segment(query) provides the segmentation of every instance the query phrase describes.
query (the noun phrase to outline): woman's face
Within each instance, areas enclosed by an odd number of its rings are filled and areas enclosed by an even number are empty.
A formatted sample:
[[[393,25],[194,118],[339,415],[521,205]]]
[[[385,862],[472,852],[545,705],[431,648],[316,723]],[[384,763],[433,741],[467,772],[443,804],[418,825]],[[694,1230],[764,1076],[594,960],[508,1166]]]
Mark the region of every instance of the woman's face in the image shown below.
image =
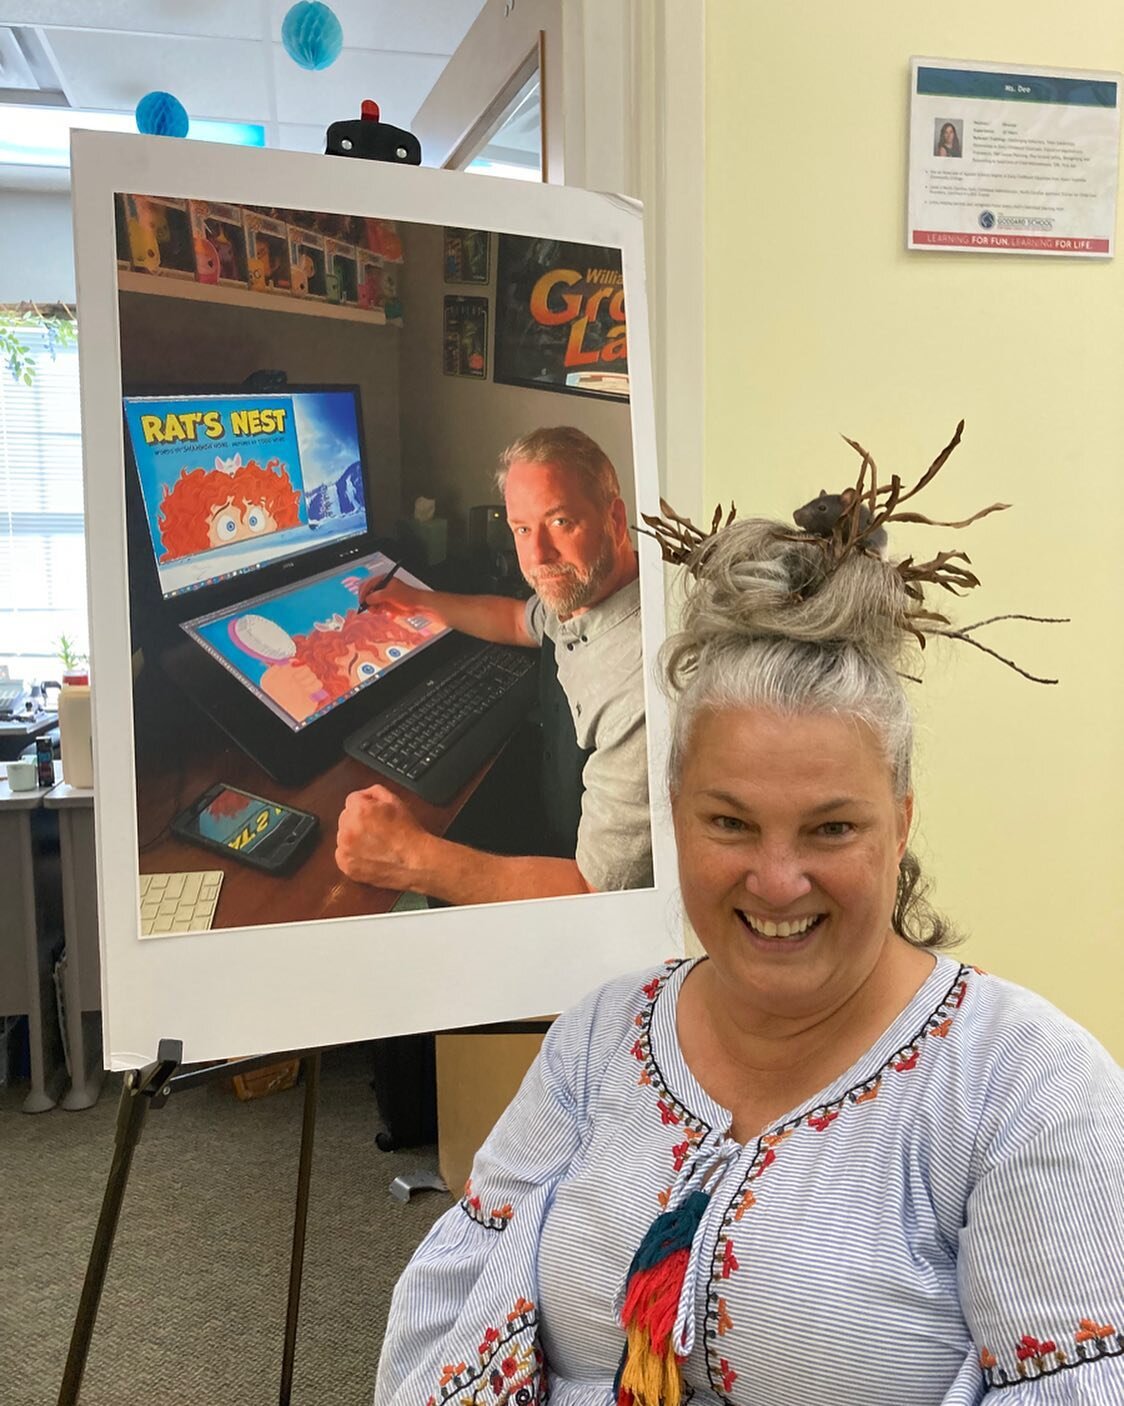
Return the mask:
[[[951,146],[955,139],[955,128],[950,124],[946,124],[942,127],[941,134],[941,144],[947,146]]]
[[[835,1007],[863,985],[895,940],[891,926],[899,862],[906,846],[913,799],[895,800],[890,771],[874,734],[861,722],[820,713],[786,718],[764,710],[730,709],[699,715],[689,740],[673,805],[682,894],[687,914],[719,977],[744,1002],[765,1014],[805,1018]]]

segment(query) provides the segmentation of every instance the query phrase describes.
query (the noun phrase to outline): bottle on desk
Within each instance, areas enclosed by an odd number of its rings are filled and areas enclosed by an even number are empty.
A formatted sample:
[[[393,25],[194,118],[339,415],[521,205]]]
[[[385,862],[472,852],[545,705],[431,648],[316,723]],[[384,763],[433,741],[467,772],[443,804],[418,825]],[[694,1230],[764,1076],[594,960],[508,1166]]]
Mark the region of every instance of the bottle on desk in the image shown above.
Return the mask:
[[[89,676],[83,672],[69,672],[64,674],[58,700],[58,719],[63,780],[66,784],[78,788],[92,788],[94,783],[93,770],[91,706]]]

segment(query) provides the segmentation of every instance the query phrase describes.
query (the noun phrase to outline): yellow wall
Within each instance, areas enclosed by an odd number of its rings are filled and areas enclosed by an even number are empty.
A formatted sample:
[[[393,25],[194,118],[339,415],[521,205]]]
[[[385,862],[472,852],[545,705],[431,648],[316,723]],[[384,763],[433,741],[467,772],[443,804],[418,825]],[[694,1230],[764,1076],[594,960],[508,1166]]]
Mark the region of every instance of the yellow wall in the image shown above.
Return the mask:
[[[1124,776],[1121,716],[1124,629],[1124,252],[1109,261],[904,252],[910,55],[1120,71],[1124,66],[1124,27],[1103,0],[1071,0],[1063,12],[1042,0],[900,5],[860,0],[847,6],[710,0],[707,9],[707,456],[703,504],[734,496],[741,510],[783,516],[822,488],[851,483],[858,463],[837,432],[863,440],[883,471],[917,475],[965,417],[965,439],[919,507],[933,516],[957,519],[996,499],[1016,506],[959,534],[902,526],[890,545],[898,554],[963,544],[984,581],[974,600],[954,604],[961,623],[1009,610],[1073,617],[1069,626],[1000,625],[990,639],[1034,671],[1061,676],[1058,688],[1034,686],[964,645],[931,647],[919,704],[919,852],[936,879],[939,902],[969,933],[965,958],[1046,995],[1124,1059]]]

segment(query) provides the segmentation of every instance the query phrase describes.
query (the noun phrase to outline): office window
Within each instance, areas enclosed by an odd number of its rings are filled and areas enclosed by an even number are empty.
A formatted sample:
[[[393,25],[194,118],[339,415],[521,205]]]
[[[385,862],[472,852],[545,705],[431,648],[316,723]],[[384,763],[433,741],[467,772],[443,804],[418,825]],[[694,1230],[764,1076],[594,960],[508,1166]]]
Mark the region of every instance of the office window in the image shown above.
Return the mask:
[[[7,663],[12,675],[30,681],[57,670],[56,642],[63,633],[77,641],[82,652],[88,648],[78,367],[77,347],[53,346],[45,330],[29,328],[20,332],[36,360],[36,373],[31,387],[15,379],[8,367],[0,363],[0,662]]]

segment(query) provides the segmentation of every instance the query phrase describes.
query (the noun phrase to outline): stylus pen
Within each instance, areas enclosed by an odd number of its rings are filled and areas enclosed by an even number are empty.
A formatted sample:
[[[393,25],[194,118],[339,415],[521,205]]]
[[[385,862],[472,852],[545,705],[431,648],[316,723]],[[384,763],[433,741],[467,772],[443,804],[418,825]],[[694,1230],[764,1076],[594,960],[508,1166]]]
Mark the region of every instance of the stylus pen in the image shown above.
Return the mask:
[[[362,611],[367,609],[367,601],[370,595],[385,588],[397,573],[401,563],[395,563],[391,570],[383,577],[368,595],[368,596],[359,602],[358,610]]]

